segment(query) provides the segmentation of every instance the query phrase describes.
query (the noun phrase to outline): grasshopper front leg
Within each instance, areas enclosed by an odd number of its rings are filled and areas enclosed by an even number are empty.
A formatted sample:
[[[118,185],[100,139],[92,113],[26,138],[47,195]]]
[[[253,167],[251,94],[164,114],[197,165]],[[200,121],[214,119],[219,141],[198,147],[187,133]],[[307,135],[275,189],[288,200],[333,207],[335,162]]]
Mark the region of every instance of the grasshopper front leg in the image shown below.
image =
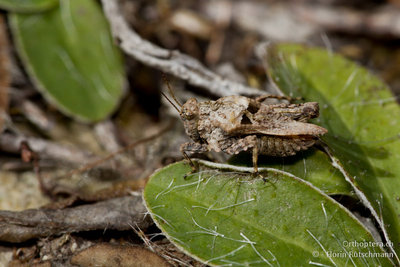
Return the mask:
[[[256,139],[256,145],[255,143],[252,149],[252,159],[254,171],[255,174],[258,174],[258,157],[259,153],[258,148],[258,143]]]
[[[190,154],[199,153],[204,153],[209,151],[209,149],[207,145],[193,142],[188,142],[186,143],[185,143],[180,146],[180,150],[182,153],[185,159],[188,160],[189,164],[190,164],[192,169],[192,173],[197,171],[197,169],[195,165],[186,152],[189,152]]]

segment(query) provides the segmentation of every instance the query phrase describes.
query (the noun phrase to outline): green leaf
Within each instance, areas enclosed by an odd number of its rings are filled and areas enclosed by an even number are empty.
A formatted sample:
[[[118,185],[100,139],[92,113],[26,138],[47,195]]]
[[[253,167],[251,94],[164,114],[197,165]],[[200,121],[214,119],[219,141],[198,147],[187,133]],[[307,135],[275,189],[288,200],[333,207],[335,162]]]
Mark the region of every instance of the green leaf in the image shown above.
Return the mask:
[[[120,100],[125,82],[123,67],[120,53],[114,45],[105,19],[96,1],[92,0],[78,1],[62,0],[59,7],[48,12],[35,14],[10,14],[12,30],[17,46],[18,51],[29,74],[38,89],[43,93],[47,100],[54,104],[57,108],[67,114],[84,121],[96,121],[104,118],[114,111]]]
[[[385,226],[396,251],[400,254],[400,142],[399,138],[400,126],[400,108],[387,86],[376,77],[363,68],[352,62],[323,49],[309,48],[299,45],[285,45],[269,46],[267,53],[266,60],[269,66],[269,74],[282,91],[293,96],[301,96],[307,101],[319,101],[321,116],[316,122],[330,131],[323,139],[328,145],[333,154],[340,162],[337,167],[343,166],[344,171],[348,176],[356,190],[363,192],[370,203],[373,208],[373,213],[378,220],[383,219],[381,226]]]
[[[214,169],[201,169],[197,174],[191,174],[184,178],[192,170],[187,164],[180,162],[168,166],[155,173],[150,179],[144,191],[144,196],[148,209],[154,220],[171,241],[191,255],[210,265],[220,265],[229,264],[241,266],[304,266],[308,265],[327,266],[391,266],[390,261],[383,255],[358,257],[353,253],[384,253],[380,247],[352,245],[348,242],[374,242],[371,235],[354,216],[339,204],[310,184],[285,172],[271,169],[263,174],[263,178],[255,177],[249,173],[236,171],[224,172]]]
[[[19,12],[30,13],[44,11],[54,7],[58,4],[59,0],[0,0],[0,8],[8,11]]]
[[[319,150],[311,147],[309,150],[301,152],[294,156],[290,157],[281,157],[283,158],[259,156],[259,166],[274,168],[290,173],[304,180],[308,181],[328,195],[344,195],[353,196],[354,194],[349,183],[347,183],[340,171],[332,166],[327,155]],[[243,153],[232,157],[229,161],[229,163],[235,165],[252,167],[252,162],[251,155]]]

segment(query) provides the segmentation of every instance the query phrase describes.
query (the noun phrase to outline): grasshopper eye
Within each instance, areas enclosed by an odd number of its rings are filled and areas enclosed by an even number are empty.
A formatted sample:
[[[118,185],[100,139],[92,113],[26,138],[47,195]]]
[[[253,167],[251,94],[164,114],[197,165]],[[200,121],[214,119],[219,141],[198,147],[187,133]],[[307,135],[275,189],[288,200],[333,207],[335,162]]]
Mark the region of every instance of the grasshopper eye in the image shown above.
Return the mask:
[[[190,120],[194,118],[198,115],[199,110],[198,109],[198,103],[196,99],[195,98],[191,98],[182,106],[181,115],[182,118],[188,120]]]
[[[183,117],[188,120],[190,120],[194,118],[195,116],[195,114],[189,112],[185,112],[184,114],[183,112]]]
[[[184,107],[181,112],[181,117],[187,120],[189,120],[193,119],[196,115],[196,113],[195,113],[191,110]]]

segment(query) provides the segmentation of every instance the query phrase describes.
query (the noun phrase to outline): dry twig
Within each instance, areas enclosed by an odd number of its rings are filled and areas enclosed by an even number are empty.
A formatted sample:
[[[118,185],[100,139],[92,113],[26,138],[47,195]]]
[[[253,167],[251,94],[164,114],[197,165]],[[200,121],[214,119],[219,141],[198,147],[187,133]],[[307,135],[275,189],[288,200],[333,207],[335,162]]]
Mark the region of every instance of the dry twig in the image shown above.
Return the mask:
[[[0,211],[0,241],[13,242],[23,242],[29,239],[48,236],[56,234],[95,230],[105,230],[110,229],[122,231],[129,230],[132,223],[136,224],[141,228],[146,229],[151,223],[148,216],[144,217],[146,210],[143,204],[141,193],[135,195],[117,198],[93,204],[80,206],[61,210],[39,209],[27,210],[19,212],[5,211]]]
[[[32,149],[36,153],[40,155],[41,159],[46,159],[59,160],[64,162],[68,162],[78,164],[85,162],[89,160],[94,160],[98,158],[93,156],[92,156],[86,151],[72,147],[58,144],[57,143],[38,138],[28,137],[21,135],[16,135],[7,133],[3,133],[0,137],[0,151],[3,151],[16,154],[20,153],[21,142],[25,141],[29,144]]]
[[[141,38],[136,32],[132,30],[124,19],[122,14],[119,9],[118,0],[102,0],[103,8],[106,15],[111,25],[113,36],[120,41],[120,46],[123,51],[142,63],[178,77],[195,86],[201,87],[209,91],[210,93],[220,97],[228,95],[245,95],[249,96],[256,95],[262,95],[262,91],[239,83],[224,79],[208,69],[197,60],[187,55],[183,54],[178,51],[173,51],[161,48]]]

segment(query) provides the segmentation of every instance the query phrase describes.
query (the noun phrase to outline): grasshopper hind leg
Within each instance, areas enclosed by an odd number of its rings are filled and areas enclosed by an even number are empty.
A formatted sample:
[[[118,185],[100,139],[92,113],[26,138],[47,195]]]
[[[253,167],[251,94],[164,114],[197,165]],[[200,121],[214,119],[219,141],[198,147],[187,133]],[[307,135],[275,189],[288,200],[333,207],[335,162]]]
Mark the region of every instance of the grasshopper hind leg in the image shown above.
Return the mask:
[[[254,145],[252,148],[252,157],[253,169],[253,173],[254,177],[262,178],[263,181],[266,182],[266,178],[258,172],[258,157],[260,153],[260,147],[261,143],[259,139],[257,139],[254,141]]]
[[[226,153],[232,155],[237,154],[242,151],[245,151],[252,152],[252,159],[254,171],[254,174],[258,175],[258,156],[260,153],[260,142],[259,138],[255,135],[250,135],[243,138],[236,138],[226,139],[224,145],[223,143],[222,150]]]

